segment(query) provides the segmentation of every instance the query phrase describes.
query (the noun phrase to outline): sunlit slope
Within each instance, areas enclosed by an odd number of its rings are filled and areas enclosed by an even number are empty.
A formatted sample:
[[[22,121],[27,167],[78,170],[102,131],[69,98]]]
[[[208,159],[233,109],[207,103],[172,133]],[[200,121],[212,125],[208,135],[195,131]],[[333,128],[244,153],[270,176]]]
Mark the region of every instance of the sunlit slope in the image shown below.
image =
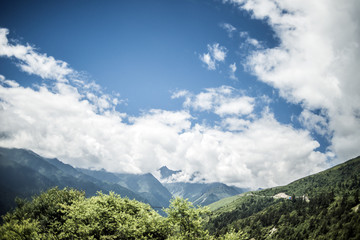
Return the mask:
[[[359,193],[360,189],[360,156],[344,163],[319,173],[295,181],[285,186],[276,187],[258,191],[250,192],[224,199],[214,203],[209,206],[213,212],[208,225],[208,228],[211,232],[219,234],[231,228],[244,230],[252,237],[256,239],[359,239],[360,235]]]

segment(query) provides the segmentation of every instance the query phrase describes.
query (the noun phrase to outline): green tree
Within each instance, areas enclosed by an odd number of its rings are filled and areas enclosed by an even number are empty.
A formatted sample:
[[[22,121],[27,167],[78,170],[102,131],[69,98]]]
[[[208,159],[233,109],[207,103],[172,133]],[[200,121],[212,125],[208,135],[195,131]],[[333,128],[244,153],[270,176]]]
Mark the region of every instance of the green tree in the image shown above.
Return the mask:
[[[15,219],[11,219],[10,221],[4,223],[0,228],[0,239],[8,240],[9,239],[14,240],[31,239],[35,240],[42,239],[42,234],[40,233],[39,222],[35,220],[29,219],[24,219],[21,221]]]
[[[233,229],[232,229],[229,231],[224,235],[219,237],[219,240],[239,240],[248,239],[248,235],[242,231],[241,230],[237,232]]]
[[[61,228],[62,232],[59,238],[67,239],[71,238],[86,239],[165,239],[168,233],[168,229],[164,220],[158,213],[151,209],[149,205],[133,200],[126,198],[122,198],[111,191],[109,195],[98,193],[98,195],[88,199],[76,201],[71,205],[65,207],[63,211],[66,216],[66,220]]]
[[[31,229],[40,236],[51,236],[59,234],[60,227],[64,222],[64,214],[60,210],[65,206],[69,206],[75,201],[85,198],[85,193],[72,189],[67,188],[60,190],[56,187],[50,189],[46,192],[34,197],[32,201],[28,201],[23,199],[16,199],[17,208],[3,216],[3,226],[1,226],[2,231],[12,232],[16,230],[27,234]],[[30,238],[24,238],[27,239],[37,239],[34,237]],[[14,228],[8,228],[13,224]],[[13,238],[16,239],[24,239],[22,238]]]
[[[206,208],[195,208],[192,203],[185,199],[184,199],[178,197],[171,200],[169,208],[163,210],[168,214],[167,221],[171,229],[171,234],[173,239],[210,239],[209,232],[204,229],[205,217],[211,212]]]

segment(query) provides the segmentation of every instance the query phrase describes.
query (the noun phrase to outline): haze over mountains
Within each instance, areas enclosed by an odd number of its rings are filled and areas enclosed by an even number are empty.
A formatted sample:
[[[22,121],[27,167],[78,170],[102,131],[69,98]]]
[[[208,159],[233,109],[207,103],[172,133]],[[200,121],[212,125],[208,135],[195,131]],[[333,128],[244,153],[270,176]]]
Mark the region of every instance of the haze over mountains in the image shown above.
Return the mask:
[[[130,189],[148,201],[152,207],[157,208],[167,207],[172,196],[170,192],[150,173],[144,174],[139,174],[113,173],[108,172],[104,170],[96,171],[97,170],[80,169],[76,169],[79,171],[90,176],[102,181],[119,185],[128,189]]]
[[[195,172],[190,178],[190,182],[186,182],[180,181],[182,172],[181,170],[171,170],[165,166],[164,166],[159,169],[160,175],[160,180],[163,184],[170,192],[173,196],[177,196],[188,199],[196,205],[207,205],[209,204],[230,196],[236,195],[249,190],[249,189],[240,188],[233,186],[229,186],[225,184],[217,182],[211,183],[205,183],[204,180],[206,179],[199,179],[203,181],[198,182],[197,175]]]
[[[164,167],[159,169],[161,182],[150,173],[142,174],[110,173],[104,170],[92,170],[79,168],[75,168],[70,165],[64,163],[55,158],[45,158],[29,150],[19,149],[0,148],[0,191],[1,195],[0,202],[1,207],[0,214],[3,214],[15,205],[14,201],[15,197],[27,198],[53,187],[58,186],[59,188],[70,187],[81,190],[84,190],[87,196],[93,196],[99,191],[106,193],[112,191],[126,197],[147,203],[156,209],[161,209],[169,205],[169,200],[174,196],[180,196],[186,198],[198,205],[207,205],[223,198],[235,195],[245,191],[242,189],[228,186],[221,183],[174,182],[165,184],[164,180],[181,171],[174,171]]]

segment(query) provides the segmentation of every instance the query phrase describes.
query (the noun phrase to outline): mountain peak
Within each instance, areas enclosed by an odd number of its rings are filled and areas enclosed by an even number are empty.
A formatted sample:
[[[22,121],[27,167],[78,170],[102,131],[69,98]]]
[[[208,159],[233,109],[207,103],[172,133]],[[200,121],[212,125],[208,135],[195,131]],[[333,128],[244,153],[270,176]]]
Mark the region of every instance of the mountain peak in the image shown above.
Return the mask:
[[[164,179],[168,178],[173,175],[178,173],[182,171],[180,170],[172,170],[167,167],[167,166],[163,166],[159,169],[160,173],[160,179]]]

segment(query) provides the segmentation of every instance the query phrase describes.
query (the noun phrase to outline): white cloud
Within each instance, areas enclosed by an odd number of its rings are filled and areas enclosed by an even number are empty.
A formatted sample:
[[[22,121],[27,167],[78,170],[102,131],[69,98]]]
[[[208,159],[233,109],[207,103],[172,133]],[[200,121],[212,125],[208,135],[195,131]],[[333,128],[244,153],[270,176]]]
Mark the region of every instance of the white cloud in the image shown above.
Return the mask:
[[[218,99],[219,103],[215,107],[215,113],[222,117],[226,115],[247,115],[253,112],[254,106],[254,99],[250,97],[244,96],[241,97],[230,98],[226,98],[226,97]]]
[[[16,87],[20,86],[17,82],[10,80],[5,79],[5,78],[4,76],[0,74],[0,82],[10,87]]]
[[[235,75],[236,69],[237,71],[236,63],[231,64],[229,65],[230,71],[230,79],[234,80],[238,80],[236,76]]]
[[[248,126],[252,123],[248,120],[247,120],[239,118],[231,117],[227,117],[229,118],[224,118],[221,123],[222,127],[229,130],[230,131],[242,131],[248,128]]]
[[[213,58],[217,61],[221,61],[221,62],[225,60],[227,49],[225,47],[221,46],[220,47],[218,43],[214,44],[212,46],[208,45],[209,52],[210,52]]]
[[[328,128],[329,128],[327,120],[325,115],[323,114],[316,114],[306,109],[300,114],[299,119],[300,121],[306,128],[319,134],[325,136],[330,134]]]
[[[45,87],[34,89],[15,86],[9,87],[0,86],[0,106],[1,134],[8,137],[0,139],[0,146],[28,148],[48,157],[57,157],[65,162],[80,167],[104,168],[110,171],[117,171],[137,173],[154,171],[165,164],[173,169],[183,169],[185,178],[198,170],[208,181],[219,181],[245,187],[265,187],[283,184],[302,176],[321,170],[325,167],[326,155],[314,150],[320,145],[311,138],[307,131],[294,129],[290,126],[279,124],[270,113],[266,112],[259,118],[250,121],[232,116],[224,119],[223,123],[229,131],[224,131],[215,126],[191,125],[191,115],[186,111],[151,110],[138,117],[129,117],[129,123],[123,123],[121,113],[109,110],[100,114],[91,102],[85,99],[72,86],[62,86],[60,91],[51,91]],[[236,107],[227,109],[224,104],[215,102],[211,104],[213,110],[224,108],[223,115],[239,113]],[[211,90],[216,95],[233,92],[227,87]]]
[[[187,105],[192,107],[196,110],[204,111],[211,110],[213,107],[216,95],[218,95],[214,92],[208,91],[207,92],[203,92],[196,95],[193,101],[186,101],[186,103]]]
[[[183,111],[175,112],[160,110],[153,110],[143,116],[130,119],[131,124],[123,124],[121,113],[109,110],[99,114],[95,105],[86,100],[82,100],[82,96],[76,90],[72,91],[52,92],[44,86],[37,90],[29,88],[17,87],[1,87],[0,92],[1,101],[0,105],[1,133],[9,137],[1,139],[1,146],[28,148],[46,156],[59,158],[76,166],[104,168],[112,171],[139,172],[152,170],[158,161],[164,160],[161,154],[176,148],[176,138],[178,133],[190,127],[189,114]]]
[[[240,92],[229,86],[222,86],[218,88],[209,88],[202,92],[196,95],[191,94],[188,92],[184,96],[183,91],[176,92],[173,96],[183,96],[185,97],[184,106],[189,107],[197,111],[210,111],[222,117],[229,115],[247,115],[251,114],[254,108],[254,98],[244,96]]]
[[[232,37],[233,36],[233,32],[236,31],[236,28],[232,25],[228,23],[222,23],[221,22],[220,27],[227,31],[229,37]]]
[[[264,114],[261,118],[249,124],[245,123],[248,126],[240,132],[225,132],[211,128],[207,128],[199,126],[193,128],[180,136],[179,150],[183,151],[182,156],[185,156],[186,162],[175,162],[171,165],[174,169],[181,168],[188,172],[200,170],[205,178],[210,179],[214,179],[231,184],[236,184],[240,186],[246,186],[256,187],[260,186],[267,187],[286,183],[297,178],[320,170],[325,167],[326,155],[319,152],[313,151],[320,145],[315,141],[313,141],[306,131],[302,131],[296,130],[289,126],[283,125],[277,122],[271,114]]]
[[[96,84],[87,84],[83,81],[55,81],[56,84],[27,87],[20,86],[17,82],[0,75],[0,146],[24,148],[30,149],[46,157],[56,157],[65,162],[78,167],[104,168],[110,171],[137,173],[152,172],[165,164],[172,169],[183,169],[185,178],[195,172],[199,172],[199,178],[205,177],[209,181],[219,181],[244,187],[258,188],[285,184],[300,177],[325,169],[327,155],[315,150],[320,144],[313,140],[308,130],[297,130],[290,126],[279,123],[268,109],[259,117],[248,117],[253,111],[256,101],[228,86],[207,89],[195,96],[187,91],[180,91],[173,94],[173,98],[185,97],[184,106],[201,111],[212,111],[221,117],[221,126],[206,126],[199,124],[192,124],[193,117],[188,110],[170,111],[155,109],[145,112],[140,116],[129,116],[116,110],[113,104],[115,100],[102,92]],[[18,44],[17,49],[27,48]],[[3,54],[10,58],[15,56]],[[39,64],[48,64],[40,61]],[[124,121],[125,116],[128,121]]]
[[[27,46],[16,44],[18,45],[14,45],[10,44],[7,38],[9,31],[4,28],[0,28],[0,56],[7,57],[13,57],[19,60],[18,64],[23,71],[30,74],[34,74],[38,75],[42,78],[52,79],[59,81],[66,81],[66,76],[72,73],[74,71],[70,68],[69,68],[67,63],[60,60],[55,60],[52,56],[48,56],[45,54],[39,54],[35,52],[34,48],[28,45]]]
[[[292,103],[300,103],[308,111],[319,109],[324,109],[329,117],[328,130],[333,133],[331,150],[337,155],[338,161],[344,161],[359,154],[360,138],[360,78],[358,72],[358,67],[360,60],[360,49],[359,45],[360,33],[360,19],[359,15],[360,3],[355,0],[341,2],[333,0],[321,1],[284,0],[280,1],[266,0],[261,1],[255,0],[233,0],[225,2],[231,2],[237,5],[242,9],[250,12],[253,18],[264,20],[272,27],[280,41],[280,45],[274,48],[254,51],[248,59],[247,68],[256,75],[258,79],[280,90],[280,95]],[[321,122],[317,121],[315,131],[325,132],[323,127],[319,128]]]
[[[180,90],[182,91],[177,91],[172,94],[171,98],[174,99],[187,96],[188,94],[189,96],[189,92],[186,90]]]
[[[44,79],[56,80],[54,82],[46,83],[42,83],[50,86],[42,86],[42,89],[47,88],[53,91],[65,94],[77,92],[78,96],[88,100],[92,103],[92,107],[97,111],[102,113],[108,110],[114,110],[117,105],[123,102],[116,97],[103,93],[100,86],[93,82],[89,82],[83,79],[82,73],[76,71],[68,67],[68,63],[60,60],[57,60],[50,56],[36,52],[36,50],[28,44],[26,46],[19,44],[14,45],[10,44],[7,36],[9,33],[8,29],[0,28],[0,57],[5,57],[18,60],[17,65],[20,69],[30,74],[36,75]],[[14,87],[20,86],[16,81],[6,80],[2,76],[3,80],[0,80],[9,86]]]
[[[248,46],[250,46],[256,49],[262,48],[263,47],[261,43],[257,40],[255,39],[250,37],[249,33],[247,32],[242,31],[241,33],[240,31],[240,37],[245,40],[244,41],[241,45],[242,48],[248,48]]]
[[[207,44],[208,52],[201,55],[200,56],[200,60],[208,66],[206,67],[210,70],[215,70],[216,68],[217,62],[223,62],[225,59],[227,53],[227,49],[224,47],[219,45],[219,43],[215,43],[212,45]]]
[[[204,55],[200,55],[200,60],[208,66],[206,67],[210,70],[215,70],[216,68],[215,64],[215,60],[213,59],[212,58],[210,54],[209,53],[203,54]]]

